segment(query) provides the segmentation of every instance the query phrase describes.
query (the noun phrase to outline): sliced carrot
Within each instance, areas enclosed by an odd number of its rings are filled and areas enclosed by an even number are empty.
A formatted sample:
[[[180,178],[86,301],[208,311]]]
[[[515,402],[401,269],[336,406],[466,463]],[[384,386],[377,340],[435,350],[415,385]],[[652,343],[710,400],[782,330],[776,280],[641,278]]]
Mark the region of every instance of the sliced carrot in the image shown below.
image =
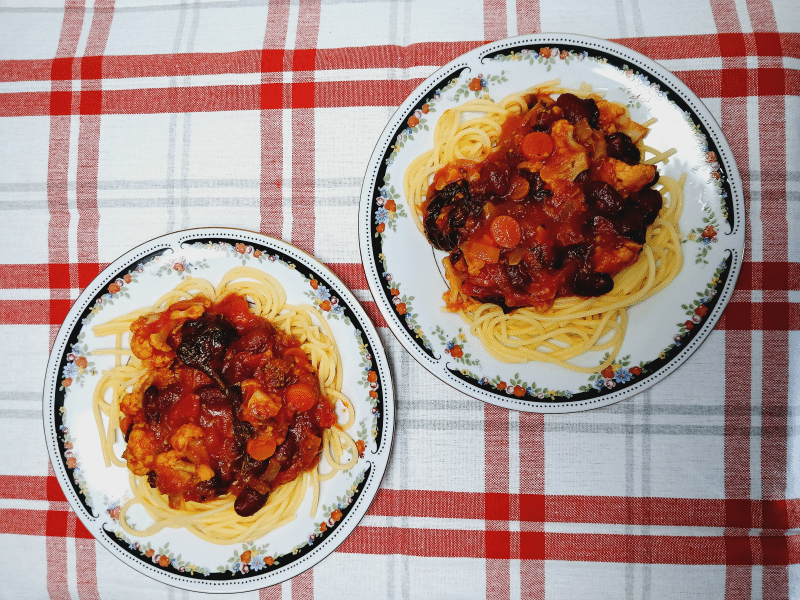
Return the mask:
[[[551,136],[543,132],[532,132],[524,136],[521,145],[521,150],[524,156],[529,160],[535,160],[544,158],[550,155],[554,149],[554,143]]]
[[[311,385],[304,383],[296,383],[285,389],[285,398],[289,408],[297,412],[303,412],[310,409],[316,403],[317,397],[314,389]]]
[[[501,247],[510,248],[516,247],[520,242],[522,238],[522,231],[518,222],[512,217],[506,215],[502,215],[495,218],[492,222],[490,229],[492,235],[496,243]]]
[[[276,449],[277,444],[275,439],[261,434],[259,437],[247,441],[247,453],[254,459],[260,461],[265,460],[273,455]]]

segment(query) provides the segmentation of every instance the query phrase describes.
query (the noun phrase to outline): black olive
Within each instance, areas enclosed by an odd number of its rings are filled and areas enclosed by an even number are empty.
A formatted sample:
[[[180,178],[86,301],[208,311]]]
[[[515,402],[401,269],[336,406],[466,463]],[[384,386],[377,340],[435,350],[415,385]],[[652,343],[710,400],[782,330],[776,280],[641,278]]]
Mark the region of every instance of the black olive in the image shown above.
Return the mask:
[[[454,265],[463,257],[463,250],[459,247],[452,251],[449,257],[451,264]]]
[[[663,198],[659,192],[650,188],[646,188],[629,198],[631,205],[636,207],[642,215],[645,225],[649,226],[654,222],[663,205]]]
[[[439,228],[438,220],[441,213],[445,207],[455,203],[469,204],[472,198],[466,180],[460,180],[449,184],[436,194],[427,207],[427,214],[424,221],[426,235],[430,243],[437,249],[449,251],[455,248],[459,242],[459,233],[451,227],[449,221],[443,225],[443,229]]]
[[[201,495],[205,499],[212,498],[226,493],[228,486],[223,482],[219,476],[216,473],[211,479],[199,482],[195,489],[197,493]]]
[[[632,241],[639,244],[644,244],[646,237],[646,225],[643,217],[641,213],[633,207],[633,208],[624,212],[622,216],[613,221],[614,228],[620,236],[627,237]]]
[[[198,319],[185,321],[181,328],[181,341],[176,352],[177,356],[184,364],[197,368],[216,382],[222,390],[226,387],[217,372],[222,368],[223,362],[228,345],[236,338],[236,331],[228,321],[220,315],[211,315],[206,313]]]
[[[254,435],[256,431],[254,427],[247,421],[243,421],[236,418],[233,421],[233,427],[234,441],[238,452],[241,453],[245,452],[247,443]]]
[[[632,141],[629,136],[620,132],[605,136],[607,154],[611,157],[626,163],[630,165],[634,165],[639,163],[641,159],[641,154],[639,150]]]
[[[573,282],[573,287],[576,293],[581,296],[592,297],[604,295],[612,290],[614,286],[613,278],[608,273],[600,273],[590,270],[580,270],[576,272]]]
[[[258,492],[249,486],[246,486],[239,494],[234,503],[235,512],[240,516],[247,517],[251,516],[259,510],[267,503],[268,495],[262,494]]]
[[[563,93],[557,98],[556,105],[562,109],[564,117],[573,125],[582,119],[587,119],[590,126],[594,129],[598,129],[599,125],[599,110],[594,100],[590,98],[582,99],[570,93]]]
[[[625,209],[625,201],[616,189],[604,182],[600,181],[590,181],[584,187],[584,192],[587,203],[592,209],[598,213],[612,217],[620,214]]]

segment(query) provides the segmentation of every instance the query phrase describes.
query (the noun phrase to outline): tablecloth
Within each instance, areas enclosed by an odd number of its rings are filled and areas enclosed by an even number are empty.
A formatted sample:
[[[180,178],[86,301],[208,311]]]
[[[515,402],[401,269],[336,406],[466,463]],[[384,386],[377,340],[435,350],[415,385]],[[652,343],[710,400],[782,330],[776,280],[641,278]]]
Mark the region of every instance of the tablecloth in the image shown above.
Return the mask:
[[[554,1],[508,0],[373,0],[225,1],[3,0],[0,4],[0,330],[4,359],[0,398],[0,598],[184,598],[201,596],[155,582],[121,563],[91,538],[72,512],[53,474],[42,433],[42,381],[52,342],[73,300],[109,262],[138,244],[171,231],[204,226],[226,226],[261,232],[290,242],[325,262],[355,293],[379,329],[390,360],[396,387],[397,430],[388,471],[368,514],[344,544],[314,568],[283,584],[236,596],[251,599],[371,598],[800,598],[800,499],[798,417],[800,392],[800,7],[795,0]],[[358,249],[357,215],[362,178],[375,143],[397,105],[431,72],[469,49],[506,37],[533,32],[575,32],[620,42],[669,68],[703,100],[720,124],[737,160],[745,192],[747,229],[743,268],[730,304],[711,335],[682,367],[647,391],[605,408],[567,415],[522,414],[479,402],[441,383],[416,363],[392,336],[369,293]]]

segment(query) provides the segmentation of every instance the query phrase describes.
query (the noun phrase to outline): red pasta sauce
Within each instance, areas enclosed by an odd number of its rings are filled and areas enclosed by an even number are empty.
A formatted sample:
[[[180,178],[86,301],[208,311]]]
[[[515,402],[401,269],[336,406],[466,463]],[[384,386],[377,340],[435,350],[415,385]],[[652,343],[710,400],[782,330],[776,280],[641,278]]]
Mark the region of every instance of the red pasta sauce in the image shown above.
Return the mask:
[[[546,311],[557,297],[604,295],[613,289],[613,276],[636,261],[645,241],[647,227],[652,224],[662,206],[661,194],[650,187],[659,179],[654,166],[643,164],[637,143],[648,130],[629,119],[623,106],[602,100],[586,99],[563,93],[556,100],[542,93],[528,96],[529,111],[507,117],[495,147],[482,162],[460,161],[443,166],[434,176],[422,208],[426,236],[435,247],[450,252],[448,280],[459,294],[445,295],[450,310],[460,310],[475,302],[497,304],[507,312],[521,306]]]
[[[128,444],[123,455],[132,473],[147,477],[149,484],[168,496],[171,508],[180,508],[185,501],[203,501],[230,493],[236,496],[235,509],[242,517],[256,513],[266,502],[270,491],[317,466],[321,455],[323,431],[337,422],[333,404],[320,390],[317,374],[297,339],[279,331],[266,319],[252,314],[244,297],[230,293],[214,303],[202,296],[175,303],[162,312],[143,316],[132,324],[131,350],[149,368],[144,379],[121,402],[121,429]]]

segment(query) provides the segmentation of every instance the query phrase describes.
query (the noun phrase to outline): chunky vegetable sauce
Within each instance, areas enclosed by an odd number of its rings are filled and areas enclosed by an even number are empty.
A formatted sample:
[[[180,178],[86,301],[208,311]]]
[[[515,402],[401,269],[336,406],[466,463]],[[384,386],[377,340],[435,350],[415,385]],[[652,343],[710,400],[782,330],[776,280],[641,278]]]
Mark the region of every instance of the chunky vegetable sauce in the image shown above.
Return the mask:
[[[641,153],[637,145],[648,130],[630,119],[623,105],[563,93],[555,100],[545,93],[528,96],[529,111],[506,119],[496,146],[483,162],[461,161],[443,166],[435,175],[427,193],[423,209],[425,232],[432,246],[449,252],[450,284],[463,294],[447,303],[451,310],[465,309],[463,297],[500,305],[505,311],[525,306],[541,311],[548,309],[556,298],[566,296],[600,296],[613,290],[613,275],[636,261],[645,241],[647,227],[653,223],[662,206],[661,194],[651,187],[659,178],[654,166],[641,163]]]
[[[269,492],[319,464],[323,432],[337,421],[332,402],[321,393],[316,373],[296,339],[276,330],[268,320],[252,314],[244,297],[231,293],[215,303],[202,296],[172,304],[166,311],[141,317],[131,325],[131,350],[149,369],[147,375],[121,402],[121,424],[127,444],[123,457],[134,474],[148,477],[149,484],[168,496],[171,508],[179,508],[184,501],[203,501],[232,492],[236,497],[234,508],[242,517],[256,513],[266,502]]]

